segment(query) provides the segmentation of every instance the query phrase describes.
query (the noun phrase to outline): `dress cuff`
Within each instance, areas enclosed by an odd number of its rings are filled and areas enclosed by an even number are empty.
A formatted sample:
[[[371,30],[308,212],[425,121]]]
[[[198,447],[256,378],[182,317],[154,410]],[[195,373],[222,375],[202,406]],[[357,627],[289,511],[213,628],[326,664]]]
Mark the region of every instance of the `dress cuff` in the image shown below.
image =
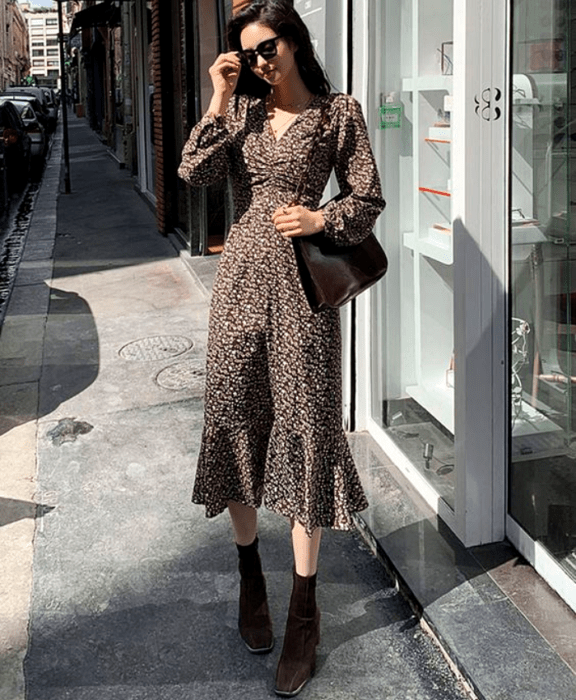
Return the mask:
[[[324,231],[327,238],[328,238],[338,245],[345,245],[348,243],[343,220],[337,204],[336,202],[329,202],[322,208],[324,219]]]
[[[201,121],[205,120],[216,125],[220,127],[225,127],[225,120],[224,116],[220,114],[216,114],[212,112],[206,112]]]

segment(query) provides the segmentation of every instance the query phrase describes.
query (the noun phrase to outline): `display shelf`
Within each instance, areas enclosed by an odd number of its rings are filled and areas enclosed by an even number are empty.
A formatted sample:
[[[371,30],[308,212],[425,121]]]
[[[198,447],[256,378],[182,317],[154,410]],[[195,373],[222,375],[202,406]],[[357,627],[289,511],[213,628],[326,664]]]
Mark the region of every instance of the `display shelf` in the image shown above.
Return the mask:
[[[424,408],[433,416],[449,431],[454,435],[454,389],[447,387],[444,381],[436,384],[426,383],[406,387],[406,393]]]
[[[406,78],[402,80],[402,89],[404,92],[427,91],[452,91],[453,80],[453,76],[435,75],[431,75],[427,76],[420,76],[412,78]]]
[[[452,265],[453,261],[452,238],[447,236],[447,240],[446,244],[443,244],[433,237],[428,236],[418,240],[417,245],[418,251],[423,255],[429,258],[433,259],[446,265]]]
[[[430,142],[451,143],[451,126],[433,126],[428,128],[428,135],[425,141]]]
[[[403,234],[403,243],[405,247],[411,250],[416,251],[416,238],[415,233],[409,232]]]
[[[433,194],[446,197],[451,197],[451,193],[445,189],[438,188],[434,188],[419,186],[418,189],[420,192]]]
[[[512,456],[515,462],[554,457],[566,454],[567,448],[564,441],[564,433],[563,429],[535,408],[526,402],[522,401],[521,414],[513,419],[512,442]]]
[[[452,265],[453,261],[452,242],[451,235],[446,235],[446,243],[441,242],[438,238],[432,236],[428,236],[421,238],[417,238],[414,233],[405,233],[403,237],[403,243],[405,247],[426,257],[433,259],[446,265]]]
[[[539,106],[542,104],[538,98],[519,98],[513,97],[512,102],[512,106]]]
[[[512,221],[512,245],[532,245],[545,242],[547,239],[541,228],[539,221],[535,220],[520,220],[518,221]]]
[[[390,383],[396,395],[407,395],[422,407],[422,414],[428,413],[430,422],[444,426],[450,432],[454,433],[454,389],[446,385],[446,374],[450,358],[454,350],[454,290],[452,212],[452,188],[458,185],[453,178],[452,140],[459,137],[462,119],[453,98],[454,76],[442,74],[438,48],[452,40],[454,3],[450,0],[437,0],[432,6],[422,0],[413,0],[412,5],[412,52],[406,51],[404,60],[397,67],[404,70],[400,85],[405,118],[403,128],[409,132],[401,142],[391,130],[386,136],[386,147],[397,149],[401,170],[398,220],[400,225],[402,250],[400,260],[403,284],[399,307],[401,313],[405,312],[403,343],[410,346],[410,352],[401,358],[401,375]],[[398,82],[387,88],[397,94]]]

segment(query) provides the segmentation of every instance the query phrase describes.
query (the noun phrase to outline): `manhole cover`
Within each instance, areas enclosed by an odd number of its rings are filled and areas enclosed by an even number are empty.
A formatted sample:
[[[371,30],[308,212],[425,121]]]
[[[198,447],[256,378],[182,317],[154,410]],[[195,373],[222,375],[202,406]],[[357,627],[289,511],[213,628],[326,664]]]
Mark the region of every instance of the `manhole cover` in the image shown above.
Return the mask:
[[[189,350],[193,346],[193,342],[188,338],[181,336],[155,336],[134,341],[126,345],[120,349],[119,354],[123,359],[131,361],[137,361],[160,360],[178,356]]]
[[[165,368],[159,372],[156,378],[156,382],[160,387],[171,390],[198,389],[204,389],[205,375],[204,362],[199,360],[189,360],[177,363]]]

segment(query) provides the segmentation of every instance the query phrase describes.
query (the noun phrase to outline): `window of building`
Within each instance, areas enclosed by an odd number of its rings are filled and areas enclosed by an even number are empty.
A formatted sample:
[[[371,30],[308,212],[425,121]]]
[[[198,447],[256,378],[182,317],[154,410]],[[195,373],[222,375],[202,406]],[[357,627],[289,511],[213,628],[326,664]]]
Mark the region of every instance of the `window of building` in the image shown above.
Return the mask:
[[[58,23],[58,19],[56,18],[47,18],[46,21],[46,26],[50,26],[57,25]]]
[[[44,61],[42,60],[33,60],[32,63],[32,65],[37,67],[38,66],[43,67],[44,65]]]
[[[43,36],[44,32],[42,29],[33,29],[31,33],[32,33],[32,36]]]
[[[42,47],[44,46],[44,42],[42,41],[32,41],[32,47]]]
[[[32,55],[33,57],[37,57],[44,56],[44,50],[42,49],[33,49],[32,51]]]
[[[47,72],[48,77],[58,77],[59,75],[59,71],[57,70],[49,69]]]
[[[36,26],[44,26],[44,21],[45,20],[36,18],[37,19],[32,19],[30,20],[30,24],[32,27]]]
[[[48,49],[47,51],[47,55],[50,56],[57,56],[58,54],[58,49],[54,48],[55,49]]]
[[[47,46],[57,46],[58,44],[58,39],[56,38],[47,38],[46,43]]]
[[[50,60],[47,63],[48,66],[58,66],[59,64],[59,62],[58,61]]]

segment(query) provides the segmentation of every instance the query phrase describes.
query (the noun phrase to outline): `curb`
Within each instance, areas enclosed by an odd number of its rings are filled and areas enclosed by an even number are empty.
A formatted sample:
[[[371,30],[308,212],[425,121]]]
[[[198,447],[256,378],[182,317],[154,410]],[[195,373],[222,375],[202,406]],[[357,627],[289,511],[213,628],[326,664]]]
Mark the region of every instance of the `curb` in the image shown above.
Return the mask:
[[[34,287],[34,313],[47,315],[50,291],[44,280],[52,279],[53,261],[53,253],[56,236],[57,222],[57,209],[60,192],[60,184],[62,167],[62,127],[60,123],[53,137],[52,145],[40,186],[33,203],[33,212],[28,231],[25,236],[22,254],[6,310],[5,319],[16,311],[22,296],[31,296],[26,293],[26,288]]]

